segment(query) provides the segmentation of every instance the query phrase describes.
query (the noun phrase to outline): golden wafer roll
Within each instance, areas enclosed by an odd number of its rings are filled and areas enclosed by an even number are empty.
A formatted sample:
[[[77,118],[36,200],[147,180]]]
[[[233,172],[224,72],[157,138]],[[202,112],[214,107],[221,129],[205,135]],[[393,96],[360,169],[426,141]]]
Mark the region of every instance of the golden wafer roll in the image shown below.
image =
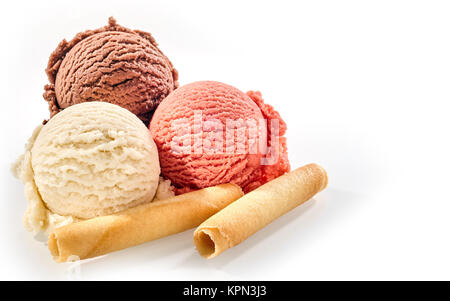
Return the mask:
[[[208,219],[199,226],[194,233],[194,242],[199,253],[206,258],[212,258],[229,248],[235,246],[277,218],[308,200],[327,186],[328,178],[325,170],[317,164],[309,164],[277,178],[265,184],[245,195]]]
[[[81,259],[102,255],[187,230],[196,226],[243,195],[241,188],[233,184],[223,184],[180,195],[167,200],[155,202],[138,206],[116,214],[94,218],[58,228],[49,236],[48,245],[50,251],[56,261],[61,262],[67,261],[70,256],[77,256]]]

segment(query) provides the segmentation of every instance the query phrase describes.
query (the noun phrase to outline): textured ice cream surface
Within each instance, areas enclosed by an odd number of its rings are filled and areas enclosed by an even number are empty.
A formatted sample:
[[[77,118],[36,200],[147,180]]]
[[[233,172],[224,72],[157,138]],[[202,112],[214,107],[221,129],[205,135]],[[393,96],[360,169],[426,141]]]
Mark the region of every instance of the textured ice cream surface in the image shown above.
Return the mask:
[[[116,105],[99,102],[90,102],[72,106],[58,114],[43,126],[37,128],[27,144],[25,153],[13,167],[16,175],[25,183],[25,195],[29,203],[24,219],[25,227],[31,231],[45,230],[50,227],[85,219],[117,212],[151,201],[155,196],[160,179],[160,170],[157,149],[146,127],[134,114]]]
[[[276,178],[290,170],[290,164],[288,158],[287,143],[285,135],[287,128],[286,124],[279,114],[271,105],[264,103],[262,95],[259,91],[248,91],[246,94],[258,105],[266,121],[268,121],[269,126],[267,128],[267,144],[270,149],[274,153],[266,155],[277,159],[273,164],[266,164],[261,166],[261,176],[260,181],[256,181],[250,184],[247,190],[252,190],[269,181]],[[270,124],[273,120],[278,121],[278,131],[275,135],[278,141],[274,141],[270,138],[273,137],[272,128]]]
[[[153,37],[148,33],[135,30],[130,30],[117,24],[114,19],[110,18],[108,26],[95,30],[90,30],[77,34],[70,42],[62,41],[50,57],[46,71],[50,82],[45,88],[44,97],[49,104],[51,117],[60,111],[72,105],[90,101],[101,101],[116,104],[131,111],[147,124],[153,111],[164,98],[178,86],[177,73],[168,59],[157,46]]]
[[[170,179],[177,193],[181,193],[210,186],[231,182],[239,185],[247,192],[289,171],[289,165],[285,137],[286,125],[277,112],[270,106],[264,103],[260,92],[250,92],[246,94],[231,86],[222,83],[210,81],[202,81],[189,84],[179,88],[170,94],[160,105],[155,112],[150,125],[150,131],[158,149],[162,174],[165,178]],[[257,142],[246,127],[245,122],[262,120],[275,120],[279,123],[278,143],[273,146],[272,154],[277,156],[276,161],[268,165],[262,164],[262,160],[267,156],[267,147],[272,146],[270,125],[265,131],[261,131],[255,139],[268,138],[265,147],[258,147],[256,152],[251,151]],[[237,122],[235,134],[231,135],[231,140],[227,140],[228,126],[230,121]],[[236,151],[235,145],[243,145],[244,151]],[[201,124],[199,131],[197,117],[199,112]],[[217,142],[222,137],[222,144],[215,148]],[[183,145],[181,151],[177,148],[179,143]],[[229,145],[234,151],[228,151]],[[190,151],[185,152],[187,146]]]
[[[29,231],[37,235],[43,232],[44,236],[49,234],[57,228],[83,220],[79,218],[69,215],[60,215],[49,210],[41,199],[39,192],[35,184],[33,171],[31,167],[31,148],[37,135],[42,127],[41,124],[34,132],[34,133],[27,144],[25,154],[19,157],[12,167],[12,171],[13,175],[22,180],[25,186],[24,189],[26,198],[28,201],[28,205],[23,218],[24,227]],[[154,197],[152,201],[164,200],[176,196],[169,180],[164,179],[160,176],[159,184]]]
[[[156,201],[168,199],[175,196],[174,188],[171,184],[171,181],[162,177],[160,177],[159,184],[154,197],[153,201]]]
[[[35,141],[31,153],[31,163],[34,174],[34,180],[44,202],[51,211],[63,215],[69,215],[81,218],[86,218],[113,213],[152,200],[158,186],[160,170],[157,149],[146,128],[142,122],[128,111],[118,106],[107,103],[93,102],[70,107],[54,117],[44,126]]]

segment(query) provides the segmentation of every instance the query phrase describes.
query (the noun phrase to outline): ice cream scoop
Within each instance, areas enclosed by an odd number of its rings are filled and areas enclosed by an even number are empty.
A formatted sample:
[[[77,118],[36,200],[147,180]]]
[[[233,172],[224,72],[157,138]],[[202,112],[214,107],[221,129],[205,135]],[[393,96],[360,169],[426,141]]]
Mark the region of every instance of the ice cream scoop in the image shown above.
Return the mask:
[[[116,105],[100,102],[89,102],[71,106],[56,115],[35,132],[22,159],[16,169],[25,186],[25,191],[29,204],[25,218],[25,224],[29,230],[45,230],[50,224],[48,212],[64,217],[70,217],[76,219],[85,219],[118,212],[152,200],[157,190],[160,172],[157,149],[146,127],[134,114]]]
[[[162,53],[153,37],[148,33],[136,30],[130,30],[117,24],[115,20],[111,17],[107,26],[96,30],[90,30],[77,34],[69,43],[64,39],[50,57],[46,71],[50,84],[45,86],[44,98],[48,102],[51,118],[60,111],[72,105],[89,101],[100,101],[113,103],[127,109],[138,116],[141,120],[148,124],[152,113],[163,99],[178,86],[176,71],[167,57]]]
[[[212,81],[190,83],[177,89],[164,99],[155,112],[150,125],[150,131],[158,148],[162,175],[170,180],[175,187],[177,194],[193,190],[230,182],[240,186],[247,192],[289,171],[285,134],[286,125],[278,113],[270,106],[264,103],[260,92],[250,92],[246,94],[229,85]]]

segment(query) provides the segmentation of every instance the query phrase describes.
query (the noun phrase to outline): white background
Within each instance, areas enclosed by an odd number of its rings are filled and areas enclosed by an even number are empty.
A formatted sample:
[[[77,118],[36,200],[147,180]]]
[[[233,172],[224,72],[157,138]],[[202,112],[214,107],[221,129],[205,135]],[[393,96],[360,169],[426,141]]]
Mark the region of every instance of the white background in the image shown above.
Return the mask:
[[[198,280],[450,280],[449,113],[450,89],[450,4],[446,1],[141,1],[72,1],[68,3],[60,1],[8,1],[1,4],[1,119],[0,280],[37,279]],[[267,102],[275,106],[288,124],[288,146],[292,168],[311,162],[321,163],[329,173],[329,187],[306,206],[299,207],[268,226],[238,246],[211,260],[205,260],[196,253],[192,241],[192,230],[82,263],[79,274],[68,264],[54,263],[45,245],[37,241],[23,228],[21,219],[26,207],[22,183],[9,174],[9,166],[23,150],[23,146],[35,126],[48,116],[47,105],[41,96],[47,80],[44,71],[49,55],[63,38],[70,39],[78,32],[103,26],[111,14],[125,27],[151,32],[180,73],[180,85],[199,80],[217,80],[233,85],[242,90],[259,89]]]

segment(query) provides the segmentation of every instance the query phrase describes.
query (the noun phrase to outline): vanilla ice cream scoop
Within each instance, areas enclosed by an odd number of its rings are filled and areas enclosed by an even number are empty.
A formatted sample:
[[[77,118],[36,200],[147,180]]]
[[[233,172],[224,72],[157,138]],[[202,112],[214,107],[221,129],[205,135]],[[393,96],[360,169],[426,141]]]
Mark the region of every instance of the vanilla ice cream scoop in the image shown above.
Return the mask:
[[[34,134],[17,169],[19,176],[25,184],[25,193],[30,203],[26,213],[31,216],[43,210],[43,206],[51,213],[76,219],[85,219],[118,212],[152,200],[158,187],[160,170],[157,148],[146,127],[139,118],[127,110],[113,104],[102,102],[88,102],[69,107],[56,115],[46,124]],[[30,228],[45,228],[45,221],[30,221],[28,216]]]

